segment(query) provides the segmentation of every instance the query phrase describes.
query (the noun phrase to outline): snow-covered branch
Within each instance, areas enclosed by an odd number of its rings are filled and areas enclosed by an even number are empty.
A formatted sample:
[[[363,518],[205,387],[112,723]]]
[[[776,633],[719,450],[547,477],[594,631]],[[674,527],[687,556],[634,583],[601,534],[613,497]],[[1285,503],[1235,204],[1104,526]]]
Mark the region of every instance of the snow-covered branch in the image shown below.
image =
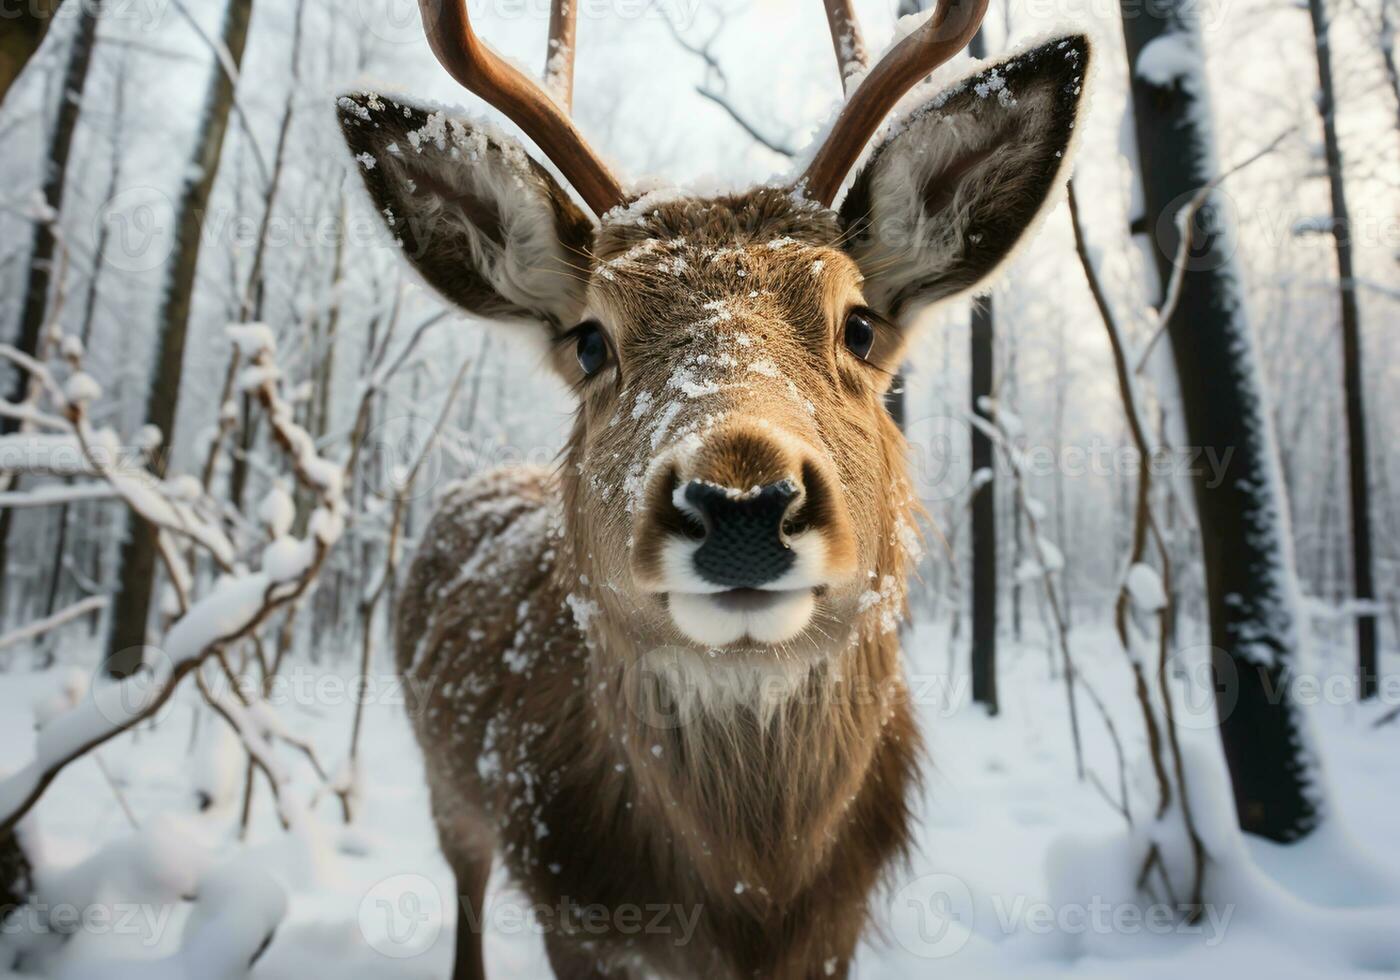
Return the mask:
[[[292,421],[290,407],[280,394],[270,332],[258,332],[251,342],[243,328],[234,328],[235,338],[252,345],[260,372],[256,388],[258,401],[268,415],[276,441],[285,454],[297,482],[318,499],[306,541],[290,536],[291,519],[283,514],[266,514],[273,539],[262,551],[259,571],[235,569],[235,547],[220,528],[151,488],[148,481],[109,467],[94,450],[96,440],[86,424],[86,405],[97,393],[82,389],[74,399],[71,379],[66,391],[59,390],[45,368],[37,364],[49,396],[72,427],[72,435],[89,469],[110,484],[131,509],[166,530],[182,533],[201,544],[225,571],[201,598],[190,597],[194,579],[173,550],[163,546],[160,552],[180,594],[181,613],[158,645],[159,658],[133,677],[94,689],[88,699],[39,730],[34,759],[0,782],[0,835],[8,831],[32,807],[59,772],[84,754],[153,715],[171,696],[182,680],[208,657],[253,634],[274,611],[301,596],[316,577],[344,525],[341,468],[317,455],[310,436]],[[69,610],[68,619],[90,609]],[[248,728],[237,726],[248,744]]]

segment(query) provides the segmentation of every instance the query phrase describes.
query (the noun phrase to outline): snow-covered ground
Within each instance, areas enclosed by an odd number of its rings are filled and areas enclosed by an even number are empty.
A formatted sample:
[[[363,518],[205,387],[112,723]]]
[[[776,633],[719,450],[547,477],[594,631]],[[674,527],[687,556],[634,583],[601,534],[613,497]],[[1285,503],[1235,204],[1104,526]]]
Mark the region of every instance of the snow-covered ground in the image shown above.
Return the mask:
[[[948,678],[946,631],[933,625],[912,629],[905,646],[929,749],[917,853],[878,901],[882,930],[861,952],[854,973],[862,979],[936,975],[1042,977],[1341,977],[1400,971],[1400,767],[1400,726],[1371,727],[1400,694],[1392,685],[1377,704],[1358,706],[1349,694],[1345,656],[1318,665],[1333,686],[1299,687],[1319,733],[1337,819],[1301,848],[1245,844],[1217,826],[1206,836],[1220,860],[1207,886],[1214,901],[1195,926],[1128,899],[1134,865],[1123,821],[1092,786],[1076,781],[1064,688],[1048,679],[1049,657],[1039,641],[1009,646],[1002,655],[1003,712],[994,720],[969,703],[966,677]],[[206,711],[196,725],[189,691],[154,726],[105,746],[100,757],[132,815],[126,817],[97,761],[85,758],[61,776],[27,824],[26,840],[39,856],[41,901],[55,918],[84,907],[86,922],[60,944],[36,914],[10,920],[0,937],[0,970],[19,966],[21,976],[205,976],[197,950],[178,953],[192,905],[182,900],[212,867],[235,882],[236,901],[254,905],[232,921],[248,928],[277,911],[274,895],[258,898],[259,868],[281,883],[287,895],[286,917],[252,975],[261,979],[447,977],[452,945],[451,878],[429,824],[421,765],[390,675],[371,677],[363,743],[361,808],[354,826],[344,826],[335,797],[322,793],[305,827],[283,832],[261,785],[248,842],[236,842],[243,774],[237,748]],[[283,719],[333,766],[345,755],[353,706],[349,673],[297,663],[272,699]],[[488,918],[488,966],[497,978],[549,977],[529,907],[499,882]],[[58,693],[70,668],[0,676],[0,735],[9,769],[27,757],[35,708]],[[1142,741],[1120,654],[1108,630],[1090,627],[1075,635],[1076,654],[1108,703],[1134,759]],[[1227,801],[1218,793],[1219,757],[1208,705],[1185,710],[1187,754],[1198,769],[1191,786],[1204,820]],[[1117,782],[1117,768],[1102,726],[1081,700],[1087,759],[1108,785]],[[312,801],[318,781],[293,749],[281,748],[293,780],[285,792]],[[188,927],[201,945],[233,940],[219,928]],[[166,974],[113,961],[164,956]],[[200,794],[216,802],[200,813]]]

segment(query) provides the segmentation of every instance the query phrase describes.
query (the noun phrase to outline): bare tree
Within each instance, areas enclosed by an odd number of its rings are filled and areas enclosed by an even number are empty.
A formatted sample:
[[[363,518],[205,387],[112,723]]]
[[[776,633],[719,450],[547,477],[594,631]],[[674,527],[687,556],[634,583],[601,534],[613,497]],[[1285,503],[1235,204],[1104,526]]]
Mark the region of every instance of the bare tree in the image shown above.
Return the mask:
[[[1336,102],[1331,53],[1331,21],[1324,0],[1308,0],[1319,76],[1317,108],[1321,118],[1332,214],[1329,228],[1334,241],[1339,278],[1340,319],[1350,487],[1352,594],[1363,607],[1356,616],[1357,669],[1361,698],[1376,697],[1378,690],[1377,617],[1369,608],[1376,598],[1373,569],[1369,461],[1360,315],[1356,292],[1350,217],[1346,197],[1343,158],[1336,125]]]
[[[971,668],[974,700],[985,705],[992,715],[998,712],[996,677],[998,609],[998,553],[994,446],[985,428],[974,425],[971,430],[971,457],[976,489],[972,505],[972,617]],[[990,419],[994,384],[994,331],[990,297],[973,304],[970,334],[971,372],[971,410],[975,417]]]
[[[1202,69],[1199,26],[1191,3],[1170,0],[1150,8],[1125,6],[1122,22],[1130,69],[1134,130],[1145,212],[1141,227],[1155,234],[1154,262],[1159,281],[1157,303],[1176,362],[1183,425],[1189,444],[1229,460],[1225,478],[1215,480],[1199,470],[1193,478],[1206,576],[1220,731],[1240,822],[1244,830],[1284,843],[1307,836],[1321,821],[1321,767],[1299,706],[1290,698],[1287,680],[1296,667],[1301,639],[1287,529],[1287,511],[1265,393],[1258,370],[1255,340],[1232,255],[1232,230],[1218,201],[1209,98]]]
[[[971,459],[978,489],[972,502],[972,613],[971,668],[974,699],[995,716],[999,709],[997,693],[998,571],[997,510],[994,445],[985,427],[974,425],[971,429]],[[991,420],[990,403],[995,391],[995,355],[996,337],[991,296],[972,304],[970,329],[971,409],[973,416]],[[974,57],[986,57],[985,29],[979,29],[968,49]]]
[[[235,93],[235,80],[228,69],[213,67],[190,164],[177,206],[175,251],[167,271],[167,282],[159,316],[156,364],[148,392],[146,414],[147,422],[160,430],[167,447],[171,446],[201,242],[201,227],[219,168],[221,152]],[[157,542],[154,531],[138,518],[133,518],[122,552],[119,588],[109,646],[108,670],[116,677],[126,677],[140,667],[156,570]],[[241,64],[254,0],[229,0],[222,31],[222,45],[233,71]],[[155,460],[156,475],[163,475],[168,449]]]
[[[56,227],[62,211],[64,189],[74,135],[78,127],[83,94],[94,48],[101,5],[81,2],[58,97],[58,102],[46,149],[44,178],[42,186],[43,212],[35,217],[27,278],[20,303],[20,315],[16,346],[31,357],[38,353],[40,331],[46,319],[53,279],[57,241]],[[0,511],[0,610],[4,609],[12,511]],[[23,402],[29,381],[21,372],[14,372],[9,400],[15,403]],[[0,417],[0,436],[18,429],[18,419]]]

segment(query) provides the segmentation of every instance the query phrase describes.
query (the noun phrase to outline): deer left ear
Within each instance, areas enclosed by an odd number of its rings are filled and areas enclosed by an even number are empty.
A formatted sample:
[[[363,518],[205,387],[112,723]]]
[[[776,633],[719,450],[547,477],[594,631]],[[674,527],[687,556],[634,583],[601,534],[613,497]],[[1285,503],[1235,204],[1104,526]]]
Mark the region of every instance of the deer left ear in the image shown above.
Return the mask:
[[[866,276],[865,293],[872,305],[892,315],[984,286],[1053,203],[1066,178],[1090,59],[1088,37],[1072,34],[1047,42],[983,69],[936,96],[901,120],[858,174],[839,211],[850,252]]]

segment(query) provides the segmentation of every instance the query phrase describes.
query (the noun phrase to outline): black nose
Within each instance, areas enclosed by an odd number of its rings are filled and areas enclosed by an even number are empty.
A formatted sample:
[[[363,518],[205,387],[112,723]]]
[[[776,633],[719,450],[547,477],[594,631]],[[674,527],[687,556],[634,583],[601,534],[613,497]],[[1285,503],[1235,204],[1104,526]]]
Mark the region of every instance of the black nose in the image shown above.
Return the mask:
[[[692,480],[684,489],[684,498],[699,514],[704,525],[704,539],[694,558],[695,569],[709,583],[730,588],[757,588],[782,576],[794,563],[795,555],[783,538],[783,525],[790,507],[799,494],[797,483],[790,479],[747,491],[740,491]]]

